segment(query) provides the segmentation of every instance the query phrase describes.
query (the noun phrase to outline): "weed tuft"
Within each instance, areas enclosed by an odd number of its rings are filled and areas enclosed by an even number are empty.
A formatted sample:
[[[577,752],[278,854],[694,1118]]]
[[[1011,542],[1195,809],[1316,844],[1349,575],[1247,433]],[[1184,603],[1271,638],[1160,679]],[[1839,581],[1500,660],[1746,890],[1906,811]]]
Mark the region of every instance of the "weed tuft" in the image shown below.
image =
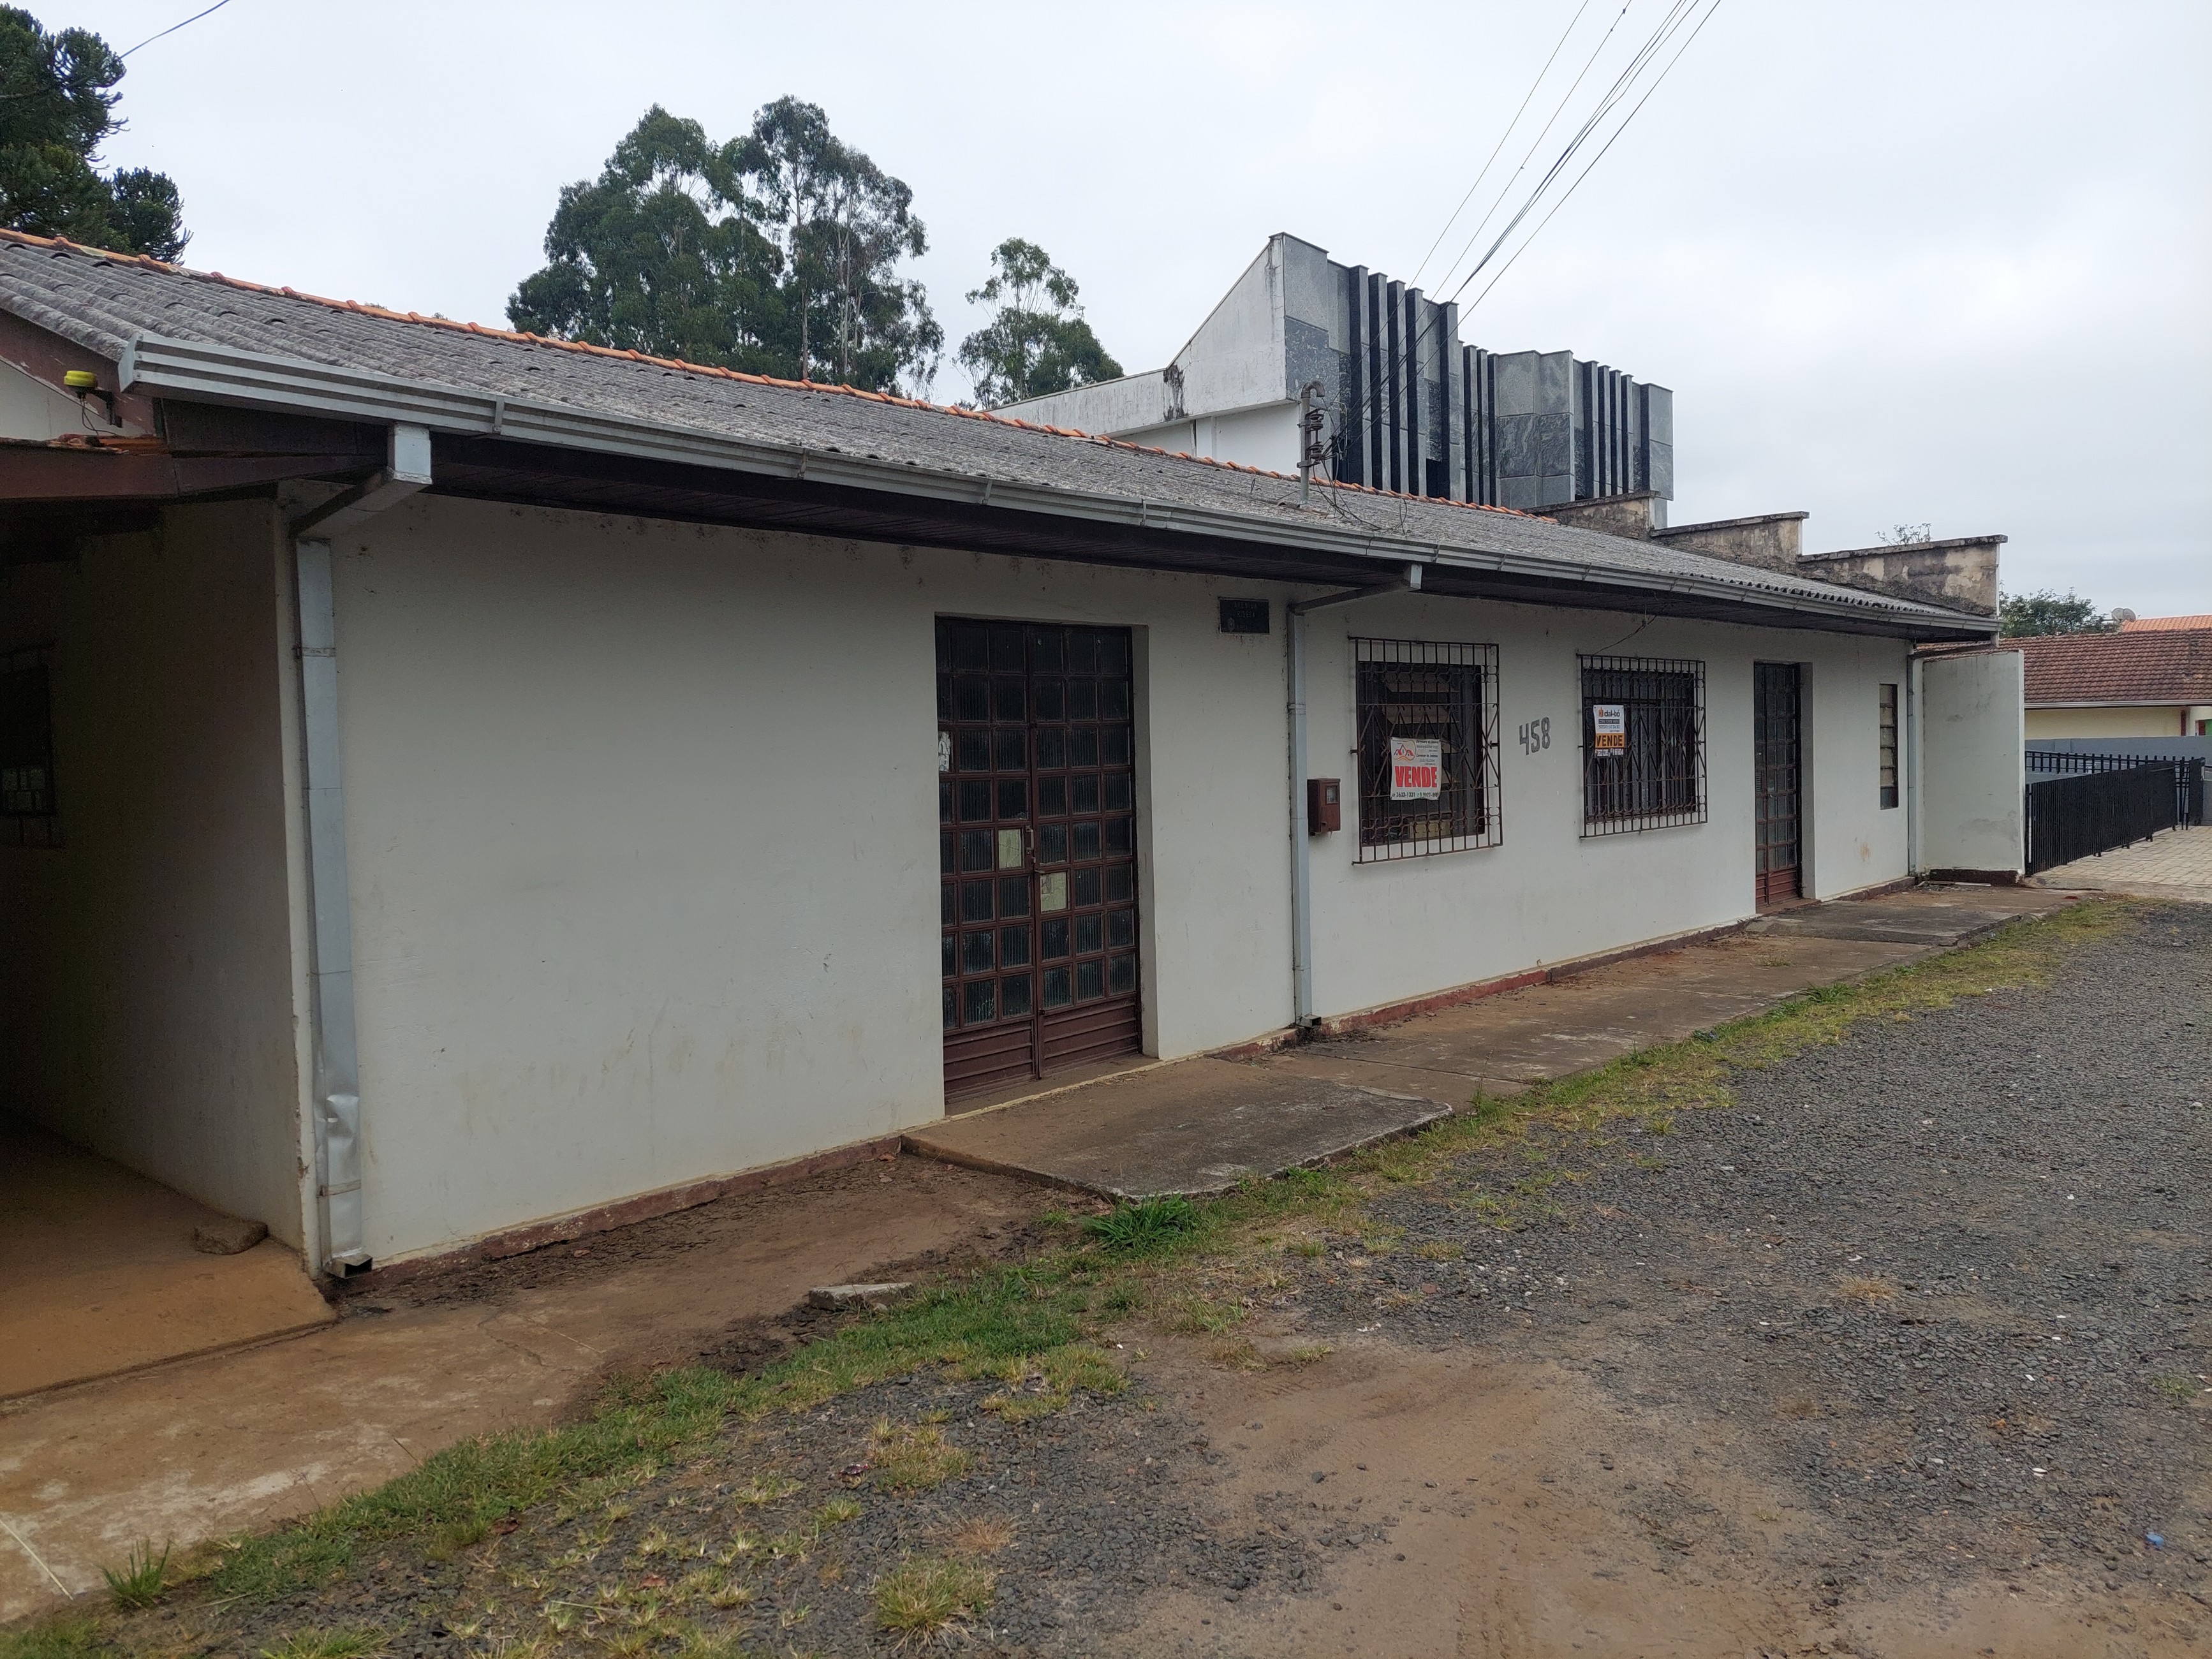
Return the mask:
[[[2203,1386],[2192,1376],[2179,1373],[2160,1375],[2151,1378],[2150,1385],[2153,1389],[2165,1397],[2177,1401],[2193,1400]]]
[[[1899,1294],[1899,1286],[1884,1276],[1851,1274],[1844,1276],[1838,1279],[1838,1292],[1847,1300],[1863,1302],[1870,1305],[1893,1299]]]
[[[996,1575],[988,1569],[969,1563],[909,1558],[883,1577],[874,1589],[877,1620],[881,1628],[910,1636],[927,1637],[971,1620],[991,1602]]]
[[[1187,1198],[1171,1195],[1120,1205],[1106,1214],[1088,1218],[1083,1231],[1109,1250],[1127,1255],[1159,1255],[1182,1244],[1200,1225],[1200,1212]]]
[[[132,1549],[121,1570],[102,1566],[101,1572],[114,1603],[125,1608],[141,1609],[152,1606],[167,1589],[170,1547],[166,1545],[156,1554],[150,1542],[143,1542]]]
[[[312,1632],[288,1634],[274,1646],[262,1650],[262,1659],[365,1659],[382,1652],[389,1639],[380,1632],[360,1627],[342,1627],[325,1632]]]
[[[973,1559],[988,1555],[1012,1545],[1016,1535],[1014,1526],[1000,1517],[976,1516],[951,1528],[947,1539],[949,1552],[956,1557]]]
[[[895,1424],[886,1419],[878,1420],[872,1437],[871,1458],[874,1483],[884,1490],[905,1492],[931,1489],[966,1471],[972,1461],[969,1452],[948,1443],[939,1426]]]

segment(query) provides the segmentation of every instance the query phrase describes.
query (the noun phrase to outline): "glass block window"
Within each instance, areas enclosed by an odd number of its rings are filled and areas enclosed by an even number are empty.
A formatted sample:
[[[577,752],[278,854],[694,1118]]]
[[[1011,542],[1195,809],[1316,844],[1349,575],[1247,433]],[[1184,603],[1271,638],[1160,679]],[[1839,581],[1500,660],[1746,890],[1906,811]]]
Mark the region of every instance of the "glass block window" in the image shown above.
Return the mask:
[[[0,844],[53,847],[61,844],[54,779],[50,686],[51,651],[37,648],[0,656]]]
[[[1584,793],[1584,837],[1705,822],[1707,813],[1705,722],[1705,665],[1702,661],[1607,656],[1581,656]]]
[[[1885,682],[1879,686],[1878,713],[1880,806],[1884,809],[1896,808],[1899,804],[1899,685]]]
[[[1353,647],[1358,741],[1358,862],[1379,861],[1494,846],[1503,839],[1498,799],[1496,647],[1479,644],[1355,638]]]

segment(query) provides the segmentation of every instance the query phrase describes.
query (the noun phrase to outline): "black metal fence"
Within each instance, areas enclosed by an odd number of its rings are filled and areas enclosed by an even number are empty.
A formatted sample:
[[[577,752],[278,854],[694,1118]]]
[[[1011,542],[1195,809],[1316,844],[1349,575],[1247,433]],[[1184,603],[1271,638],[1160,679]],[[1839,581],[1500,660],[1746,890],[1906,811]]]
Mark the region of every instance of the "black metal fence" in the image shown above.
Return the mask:
[[[2027,757],[2028,771],[2069,773],[2030,782],[2027,789],[2027,866],[2030,874],[2153,836],[2162,830],[2203,822],[2203,762],[2195,758],[2146,760],[2138,757],[2093,756],[2030,750]]]

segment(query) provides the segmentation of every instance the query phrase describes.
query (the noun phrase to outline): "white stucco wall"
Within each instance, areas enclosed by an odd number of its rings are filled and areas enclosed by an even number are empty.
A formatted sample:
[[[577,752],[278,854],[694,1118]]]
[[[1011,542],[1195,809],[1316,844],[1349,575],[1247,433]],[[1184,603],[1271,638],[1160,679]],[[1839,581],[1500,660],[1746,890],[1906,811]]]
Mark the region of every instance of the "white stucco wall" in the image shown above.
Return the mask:
[[[1931,659],[1922,665],[1918,716],[1921,735],[1917,774],[1921,830],[1917,860],[1923,869],[2020,872],[2024,868],[2025,760],[2021,653],[2002,650]]]
[[[263,1220],[280,1240],[301,1241],[293,922],[282,703],[293,665],[286,642],[278,524],[267,503],[172,509],[161,533],[93,540],[76,562],[20,566],[0,576],[6,648],[52,645],[56,790],[65,845],[58,848],[0,847],[0,1098],[8,1109],[222,1210]]]
[[[1162,1052],[1188,1053],[1283,1024],[1289,1014],[1281,640],[1219,635],[1215,596],[1257,590],[1187,579],[422,501],[334,544],[371,1252],[382,1259],[631,1194],[885,1133],[940,1114],[933,619],[940,614],[1108,621],[1139,629],[1152,720],[1141,770],[1146,1024]]]
[[[420,499],[334,544],[371,1252],[384,1260],[637,1194],[891,1132],[940,1113],[933,624],[940,615],[1091,621],[1136,630],[1143,986],[1148,1048],[1173,1057],[1266,1034],[1291,1018],[1282,588]],[[1314,843],[1320,1010],[1340,1013],[1751,914],[1750,664],[1759,657],[1808,663],[1814,889],[1831,894],[1904,873],[1903,813],[1877,808],[1875,684],[1904,678],[1899,644],[1679,623],[1635,618],[1409,597],[1367,602],[1313,619],[1313,770],[1351,777],[1352,684],[1346,638],[1352,633],[1497,643],[1501,656],[1504,846],[1392,866],[1352,866],[1356,828]],[[1703,826],[1581,840],[1575,652],[1618,647],[1707,660],[1711,820]],[[1269,635],[1221,635],[1215,601],[1226,593],[1276,600]],[[1553,747],[1523,756],[1515,727],[1548,714]]]
[[[85,413],[74,398],[52,389],[11,364],[0,362],[0,437],[36,441],[88,431]]]
[[[1907,858],[1903,811],[1879,807],[1877,684],[1904,681],[1905,647],[1894,641],[1623,617],[1407,596],[1367,600],[1310,620],[1311,772],[1346,780],[1346,829],[1314,842],[1316,1012],[1335,1015],[1742,918],[1755,912],[1751,667],[1758,659],[1806,665],[1806,882],[1811,896],[1830,897],[1903,877]],[[1498,647],[1503,842],[1492,848],[1383,863],[1358,864],[1351,638],[1358,635],[1490,644]],[[1696,659],[1706,665],[1708,818],[1705,823],[1583,837],[1578,653]],[[1525,722],[1550,720],[1551,748],[1525,754],[1516,735]]]

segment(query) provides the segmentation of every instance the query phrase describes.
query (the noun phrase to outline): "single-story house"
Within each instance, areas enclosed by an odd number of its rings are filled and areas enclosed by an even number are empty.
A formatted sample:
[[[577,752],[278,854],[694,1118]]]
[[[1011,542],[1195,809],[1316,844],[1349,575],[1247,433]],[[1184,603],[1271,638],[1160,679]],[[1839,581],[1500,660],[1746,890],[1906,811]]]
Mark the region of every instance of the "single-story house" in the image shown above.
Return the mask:
[[[2199,626],[2166,626],[2167,621],[2185,624],[2197,618],[2124,620],[2118,631],[2023,637],[2004,642],[2022,655],[2027,738],[2127,738],[2203,735],[2212,732],[2212,620]]]
[[[1679,526],[1662,541],[1496,508],[1295,478],[850,389],[788,383],[345,303],[20,235],[0,236],[0,1024],[9,1056],[0,1106],[272,1231],[332,1273],[434,1253],[890,1136],[990,1091],[1131,1055],[1188,1055],[1748,919],[1763,905],[1869,890],[1936,867],[2009,877],[2020,869],[2020,659],[1992,650],[1994,609],[1830,581],[1706,550]]]

